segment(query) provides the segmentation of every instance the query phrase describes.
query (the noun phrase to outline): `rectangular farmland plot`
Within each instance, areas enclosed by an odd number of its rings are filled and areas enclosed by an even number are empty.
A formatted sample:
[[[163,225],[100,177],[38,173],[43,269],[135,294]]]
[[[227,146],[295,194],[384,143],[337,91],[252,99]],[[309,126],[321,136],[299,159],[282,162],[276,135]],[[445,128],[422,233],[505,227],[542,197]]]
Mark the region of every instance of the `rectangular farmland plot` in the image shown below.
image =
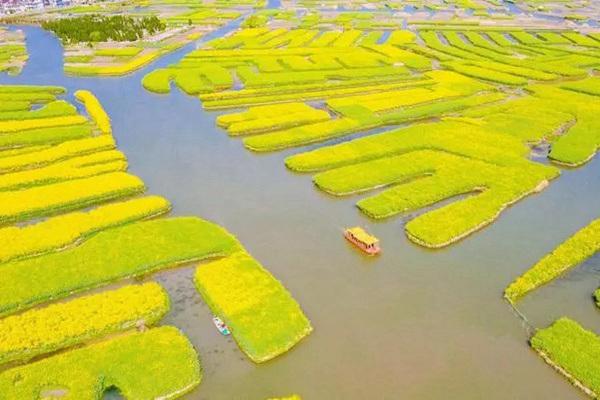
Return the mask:
[[[600,357],[600,338],[593,332],[585,329],[575,321],[567,318],[560,318],[549,327],[537,331],[530,341],[532,347],[551,365],[561,368],[561,372],[595,398],[600,393],[600,371],[598,371],[598,361]]]
[[[355,120],[347,118],[334,119],[272,132],[261,135],[249,137],[244,140],[244,145],[249,149],[256,151],[273,151],[291,147],[304,145],[346,135],[359,129],[365,128],[366,126]]]
[[[444,66],[464,75],[497,83],[511,85],[523,85],[527,83],[526,79],[518,76],[503,72],[491,70],[487,68],[474,65],[469,65],[465,63],[455,62],[450,63],[445,63]]]
[[[336,47],[350,47],[362,36],[363,32],[358,30],[352,30],[350,31],[346,31],[341,34],[335,41],[331,43],[331,46]]]
[[[0,175],[0,191],[13,190],[55,183],[98,175],[111,172],[124,171],[127,167],[127,162],[124,154],[116,150],[109,150],[102,152],[95,153],[88,155],[84,155],[39,168],[9,173]]]
[[[596,77],[589,78],[579,81],[573,82],[569,82],[562,85],[562,88],[573,91],[594,96],[600,96],[600,79]]]
[[[25,154],[16,154],[12,156],[4,157],[0,159],[0,172],[5,173],[5,172],[14,171],[35,166],[40,166],[67,159],[73,157],[98,151],[113,149],[116,145],[112,136],[106,135],[64,142],[52,147],[44,148]]]
[[[0,134],[0,149],[5,148],[12,148],[16,147],[49,144],[54,144],[66,141],[79,139],[89,137],[92,132],[91,126],[87,124],[63,126],[56,127],[33,129],[15,132],[8,134]]]
[[[40,107],[39,109],[31,110],[8,112],[0,112],[0,121],[36,119],[76,115],[77,111],[73,105],[62,100],[58,100],[46,104]]]
[[[169,299],[167,293],[157,283],[148,283],[143,285],[130,285],[114,290],[77,298],[69,302],[59,303],[43,308],[31,310],[15,316],[11,316],[0,320],[0,364],[16,360],[26,360],[41,354],[52,352],[110,334],[136,328],[140,322],[148,327],[159,321],[169,309]]]
[[[56,100],[56,96],[54,94],[43,91],[23,92],[14,92],[6,91],[4,92],[0,92],[0,103],[9,102],[19,101],[23,101],[39,103],[43,103],[50,102]]]
[[[64,87],[56,86],[27,85],[0,85],[0,94],[13,93],[28,93],[32,94],[39,93],[45,93],[52,94],[56,95],[65,93],[66,89]]]
[[[157,196],[146,196],[99,206],[87,211],[78,211],[47,218],[37,223],[27,225],[23,227],[11,226],[0,229],[0,243],[4,244],[0,249],[0,263],[54,251],[77,242],[83,242],[87,237],[104,229],[110,228],[165,213],[170,210],[170,203],[164,198]]]
[[[196,286],[213,313],[221,317],[230,328],[233,336],[240,347],[254,362],[263,362],[273,358],[287,351],[312,331],[311,325],[298,304],[282,284],[278,281],[255,260],[246,253],[241,252],[226,258],[198,266],[195,275]]]
[[[3,206],[0,212],[0,225],[13,222],[22,221],[35,217],[51,215],[64,211],[78,209],[105,201],[144,192],[145,187],[142,181],[137,177],[121,172],[115,172],[92,177],[68,181],[11,192],[0,192],[0,202]]]
[[[315,100],[333,97],[343,97],[361,93],[363,94],[374,93],[386,90],[398,89],[417,86],[429,86],[434,84],[426,80],[408,79],[402,76],[400,80],[393,76],[364,80],[353,80],[338,84],[324,83],[319,84],[311,83],[294,86],[290,85],[283,85],[278,87],[247,89],[217,93],[216,95],[201,96],[204,108],[209,110],[248,106],[260,104]]]
[[[0,134],[5,134],[28,130],[54,127],[61,126],[70,126],[83,124],[87,122],[86,118],[79,115],[73,116],[65,116],[49,118],[24,120],[4,121],[0,121]]]
[[[336,31],[326,31],[320,35],[313,41],[309,45],[309,47],[325,47],[329,46],[339,38],[342,34],[342,32]]]

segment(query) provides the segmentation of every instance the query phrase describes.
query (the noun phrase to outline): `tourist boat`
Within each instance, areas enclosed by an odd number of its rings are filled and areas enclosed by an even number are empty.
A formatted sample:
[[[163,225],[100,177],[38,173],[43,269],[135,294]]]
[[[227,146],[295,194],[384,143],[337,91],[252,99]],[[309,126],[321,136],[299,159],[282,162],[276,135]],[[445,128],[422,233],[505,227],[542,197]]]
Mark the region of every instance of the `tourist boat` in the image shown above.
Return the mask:
[[[345,238],[359,248],[369,255],[373,255],[377,254],[381,251],[379,245],[379,240],[375,237],[366,232],[365,230],[360,227],[354,227],[345,229],[344,234]]]
[[[213,316],[213,322],[214,324],[222,335],[227,336],[231,333],[229,329],[225,323],[218,317],[217,316]]]

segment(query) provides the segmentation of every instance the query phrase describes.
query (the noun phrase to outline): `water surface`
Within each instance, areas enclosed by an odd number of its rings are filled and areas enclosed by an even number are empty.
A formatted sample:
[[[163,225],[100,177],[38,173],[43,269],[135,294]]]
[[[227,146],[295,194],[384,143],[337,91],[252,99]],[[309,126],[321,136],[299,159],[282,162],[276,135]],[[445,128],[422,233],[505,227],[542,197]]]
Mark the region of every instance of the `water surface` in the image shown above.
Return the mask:
[[[130,76],[118,78],[80,78],[63,76],[61,46],[51,34],[30,26],[26,30],[30,60],[21,76],[0,78],[0,83],[49,84],[66,86],[70,92],[83,88],[94,92],[110,114],[119,148],[129,157],[130,171],[144,179],[151,193],[164,195],[174,203],[173,215],[199,215],[226,227],[291,291],[315,326],[315,332],[286,355],[262,365],[255,365],[244,356],[232,340],[221,337],[212,324],[210,312],[192,286],[190,268],[169,271],[154,276],[171,293],[173,306],[164,323],[177,325],[187,334],[199,352],[205,375],[199,388],[185,398],[219,400],[258,399],[298,392],[305,399],[573,399],[585,397],[535,355],[527,346],[527,332],[501,297],[504,286],[552,248],[599,215],[600,158],[577,170],[568,170],[543,193],[520,202],[505,212],[495,224],[449,248],[433,252],[410,243],[403,234],[403,217],[374,224],[353,207],[358,197],[337,200],[314,189],[309,176],[290,173],[283,165],[284,157],[299,150],[257,156],[245,150],[240,141],[231,139],[213,123],[219,113],[202,111],[199,100],[176,91],[169,95],[157,95],[144,91],[139,80],[151,69],[174,62],[195,46],[191,45]],[[519,307],[539,328],[566,314],[598,332],[600,318],[590,296],[597,285],[600,260],[597,256],[568,276],[530,295]],[[382,240],[383,254],[377,258],[366,258],[350,247],[340,235],[343,227],[358,224],[367,226]]]

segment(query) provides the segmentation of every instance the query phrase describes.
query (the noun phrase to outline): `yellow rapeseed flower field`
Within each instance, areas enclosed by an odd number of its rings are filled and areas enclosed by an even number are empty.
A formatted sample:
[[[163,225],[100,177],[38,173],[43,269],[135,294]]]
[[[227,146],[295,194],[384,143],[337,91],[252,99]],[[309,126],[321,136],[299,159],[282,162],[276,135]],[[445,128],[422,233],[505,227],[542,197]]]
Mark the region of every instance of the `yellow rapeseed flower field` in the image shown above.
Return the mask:
[[[162,318],[169,309],[169,299],[167,294],[158,283],[149,283],[142,285],[131,285],[115,290],[82,297],[63,303],[54,304],[44,308],[30,310],[18,315],[0,319],[0,364],[21,359],[28,359],[37,355],[57,350],[112,333],[134,328],[139,324],[152,325]]]
[[[0,248],[0,262],[6,262],[16,258],[20,258],[40,254],[65,247],[89,235],[104,229],[132,222],[144,218],[167,212],[170,208],[170,203],[165,199],[159,196],[148,196],[120,202],[101,205],[88,211],[79,211],[48,218],[38,223],[22,227],[12,226],[0,229],[0,243],[5,243]]]
[[[44,128],[85,124],[88,120],[84,117],[79,115],[69,116],[49,118],[5,121],[0,121],[0,134],[13,133],[26,130]]]

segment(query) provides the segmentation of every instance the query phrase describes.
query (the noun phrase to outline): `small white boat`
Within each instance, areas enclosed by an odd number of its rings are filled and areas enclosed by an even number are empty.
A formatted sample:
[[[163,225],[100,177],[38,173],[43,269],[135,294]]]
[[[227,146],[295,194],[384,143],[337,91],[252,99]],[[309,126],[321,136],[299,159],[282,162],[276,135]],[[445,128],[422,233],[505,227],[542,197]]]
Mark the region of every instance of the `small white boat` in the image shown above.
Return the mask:
[[[216,327],[222,335],[227,336],[231,334],[231,332],[227,326],[219,317],[215,316],[213,318],[213,322]]]

